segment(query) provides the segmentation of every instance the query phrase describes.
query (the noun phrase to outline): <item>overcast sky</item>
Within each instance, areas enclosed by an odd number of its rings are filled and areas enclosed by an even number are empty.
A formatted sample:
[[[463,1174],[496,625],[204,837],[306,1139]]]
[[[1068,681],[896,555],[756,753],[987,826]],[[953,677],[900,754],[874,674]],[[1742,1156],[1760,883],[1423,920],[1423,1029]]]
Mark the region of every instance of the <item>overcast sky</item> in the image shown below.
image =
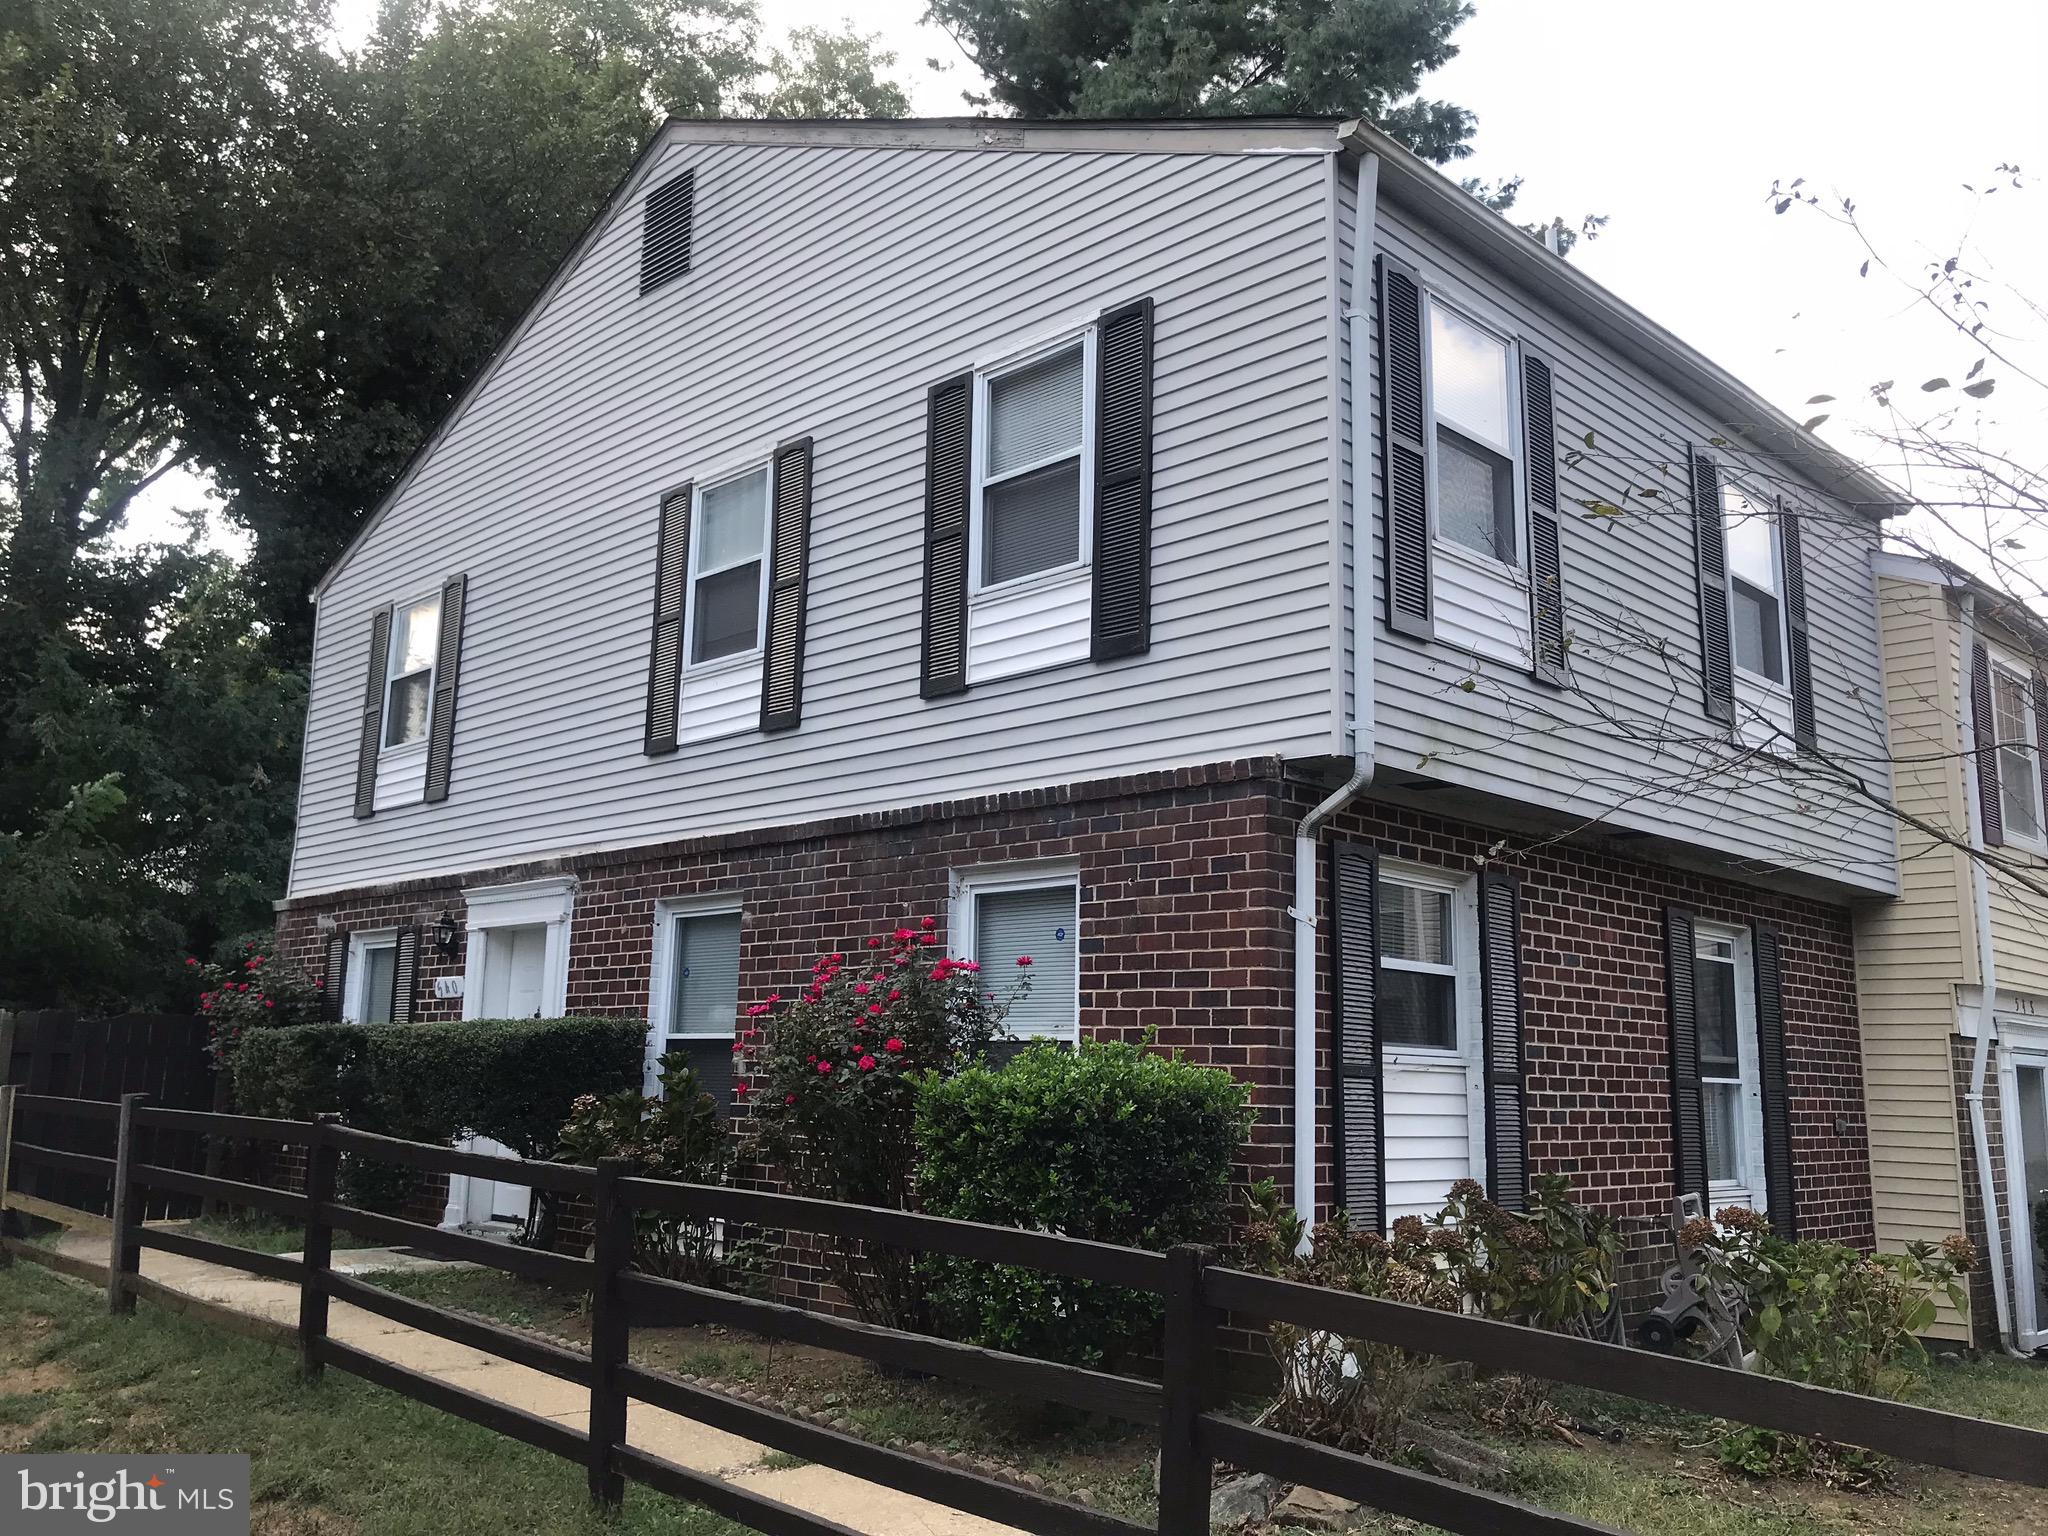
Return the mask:
[[[1811,395],[1841,396],[1822,435],[1869,456],[1855,434],[1857,397],[1876,379],[1961,375],[1977,354],[1909,307],[1897,286],[1855,275],[1864,255],[1853,235],[1804,208],[1775,216],[1767,193],[1773,180],[1804,176],[1811,190],[1853,196],[1878,246],[1909,272],[1967,229],[1977,254],[2014,288],[2048,304],[2048,182],[1978,200],[1962,185],[1993,186],[2001,160],[2034,174],[2048,169],[2048,6],[2037,0],[1949,0],[1938,8],[1899,0],[1726,0],[1712,7],[1606,0],[1478,0],[1475,16],[1455,36],[1462,54],[1425,83],[1425,91],[1469,107],[1479,118],[1474,155],[1456,173],[1525,178],[1517,217],[1609,215],[1605,232],[1573,254],[1579,267],[1804,420]],[[920,115],[956,115],[977,77],[942,31],[919,24],[923,0],[761,0],[770,34],[806,23],[836,25],[850,13],[898,54],[895,71]],[[2011,389],[1985,401],[1986,430],[2038,465],[2048,433],[2040,395]],[[202,489],[189,481],[154,502],[133,536],[163,536]],[[367,31],[376,0],[337,0],[345,39]]]

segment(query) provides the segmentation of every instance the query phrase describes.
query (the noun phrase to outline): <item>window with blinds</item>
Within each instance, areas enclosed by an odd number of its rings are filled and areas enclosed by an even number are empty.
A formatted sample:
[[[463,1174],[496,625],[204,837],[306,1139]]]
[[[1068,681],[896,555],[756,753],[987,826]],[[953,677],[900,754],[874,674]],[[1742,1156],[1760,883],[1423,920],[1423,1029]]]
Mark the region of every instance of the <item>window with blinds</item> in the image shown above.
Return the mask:
[[[979,585],[985,589],[1079,562],[1081,555],[1082,491],[1085,391],[1085,346],[1079,342],[1054,354],[991,378],[988,383],[987,433],[983,466]]]
[[[1078,884],[1070,879],[1044,885],[971,890],[973,909],[973,957],[980,964],[987,986],[1000,1000],[1012,1002],[1004,1026],[1012,1034],[1075,1040],[1078,1036]]]
[[[668,1035],[671,1040],[689,1037],[732,1037],[735,1031],[738,1001],[739,944],[741,919],[739,913],[679,914],[674,921]]]

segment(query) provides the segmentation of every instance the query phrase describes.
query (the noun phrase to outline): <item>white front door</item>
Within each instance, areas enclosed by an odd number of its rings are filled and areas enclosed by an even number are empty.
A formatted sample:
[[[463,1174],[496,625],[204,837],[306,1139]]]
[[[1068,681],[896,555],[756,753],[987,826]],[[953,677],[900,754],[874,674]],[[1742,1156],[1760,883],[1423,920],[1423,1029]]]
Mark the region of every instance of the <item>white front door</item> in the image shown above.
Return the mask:
[[[2010,1054],[2004,1107],[2008,1116],[2004,1138],[2016,1295],[2015,1323],[2021,1349],[2034,1350],[2048,1347],[2048,1251],[2041,1240],[2048,1229],[2048,1054],[2016,1053]]]
[[[483,944],[482,985],[471,1014],[480,1018],[539,1018],[543,1008],[547,927],[543,924],[486,928],[472,937]],[[523,1227],[529,1219],[532,1192],[525,1186],[471,1176],[462,1205],[462,1225],[481,1228]],[[489,1138],[475,1137],[466,1142],[466,1150],[492,1155],[512,1156],[512,1150]]]

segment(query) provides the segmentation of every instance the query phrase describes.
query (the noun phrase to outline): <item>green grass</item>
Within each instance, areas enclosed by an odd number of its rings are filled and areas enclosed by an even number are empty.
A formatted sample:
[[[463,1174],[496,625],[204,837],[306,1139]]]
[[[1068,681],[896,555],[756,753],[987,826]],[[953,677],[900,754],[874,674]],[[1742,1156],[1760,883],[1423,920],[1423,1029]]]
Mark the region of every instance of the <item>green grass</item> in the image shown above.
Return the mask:
[[[2048,1431],[2048,1365],[2037,1365],[1998,1356],[1971,1361],[1935,1360],[1922,1373],[1922,1385],[1910,1401],[1940,1410]]]
[[[623,1517],[606,1521],[588,1505],[583,1469],[337,1372],[312,1385],[298,1380],[294,1354],[142,1303],[134,1317],[109,1319],[97,1292],[25,1261],[0,1272],[0,1452],[250,1453],[257,1531],[371,1536],[738,1536],[738,1528],[708,1513],[629,1487]]]
[[[298,1253],[303,1249],[304,1232],[301,1226],[281,1222],[275,1218],[253,1213],[205,1217],[185,1224],[183,1230],[192,1236],[270,1254]],[[361,1249],[376,1246],[375,1241],[339,1231],[333,1233],[332,1246],[335,1250]]]

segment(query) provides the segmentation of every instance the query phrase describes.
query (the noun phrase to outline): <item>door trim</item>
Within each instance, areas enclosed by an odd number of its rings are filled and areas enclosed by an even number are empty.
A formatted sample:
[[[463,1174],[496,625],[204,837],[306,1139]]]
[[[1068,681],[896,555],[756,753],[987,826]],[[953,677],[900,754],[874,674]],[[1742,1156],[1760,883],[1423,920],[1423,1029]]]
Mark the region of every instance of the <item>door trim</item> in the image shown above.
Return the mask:
[[[2048,1346],[2048,1318],[2043,1318],[2031,1214],[2026,1199],[2025,1151],[2017,1074],[2024,1068],[2043,1071],[2043,1093],[2048,1096],[2048,1033],[2000,1018],[1999,1030],[2021,1037],[2009,1045],[2000,1041],[1999,1070],[2001,1144],[2014,1287],[2014,1328],[2021,1349],[2032,1351]]]

